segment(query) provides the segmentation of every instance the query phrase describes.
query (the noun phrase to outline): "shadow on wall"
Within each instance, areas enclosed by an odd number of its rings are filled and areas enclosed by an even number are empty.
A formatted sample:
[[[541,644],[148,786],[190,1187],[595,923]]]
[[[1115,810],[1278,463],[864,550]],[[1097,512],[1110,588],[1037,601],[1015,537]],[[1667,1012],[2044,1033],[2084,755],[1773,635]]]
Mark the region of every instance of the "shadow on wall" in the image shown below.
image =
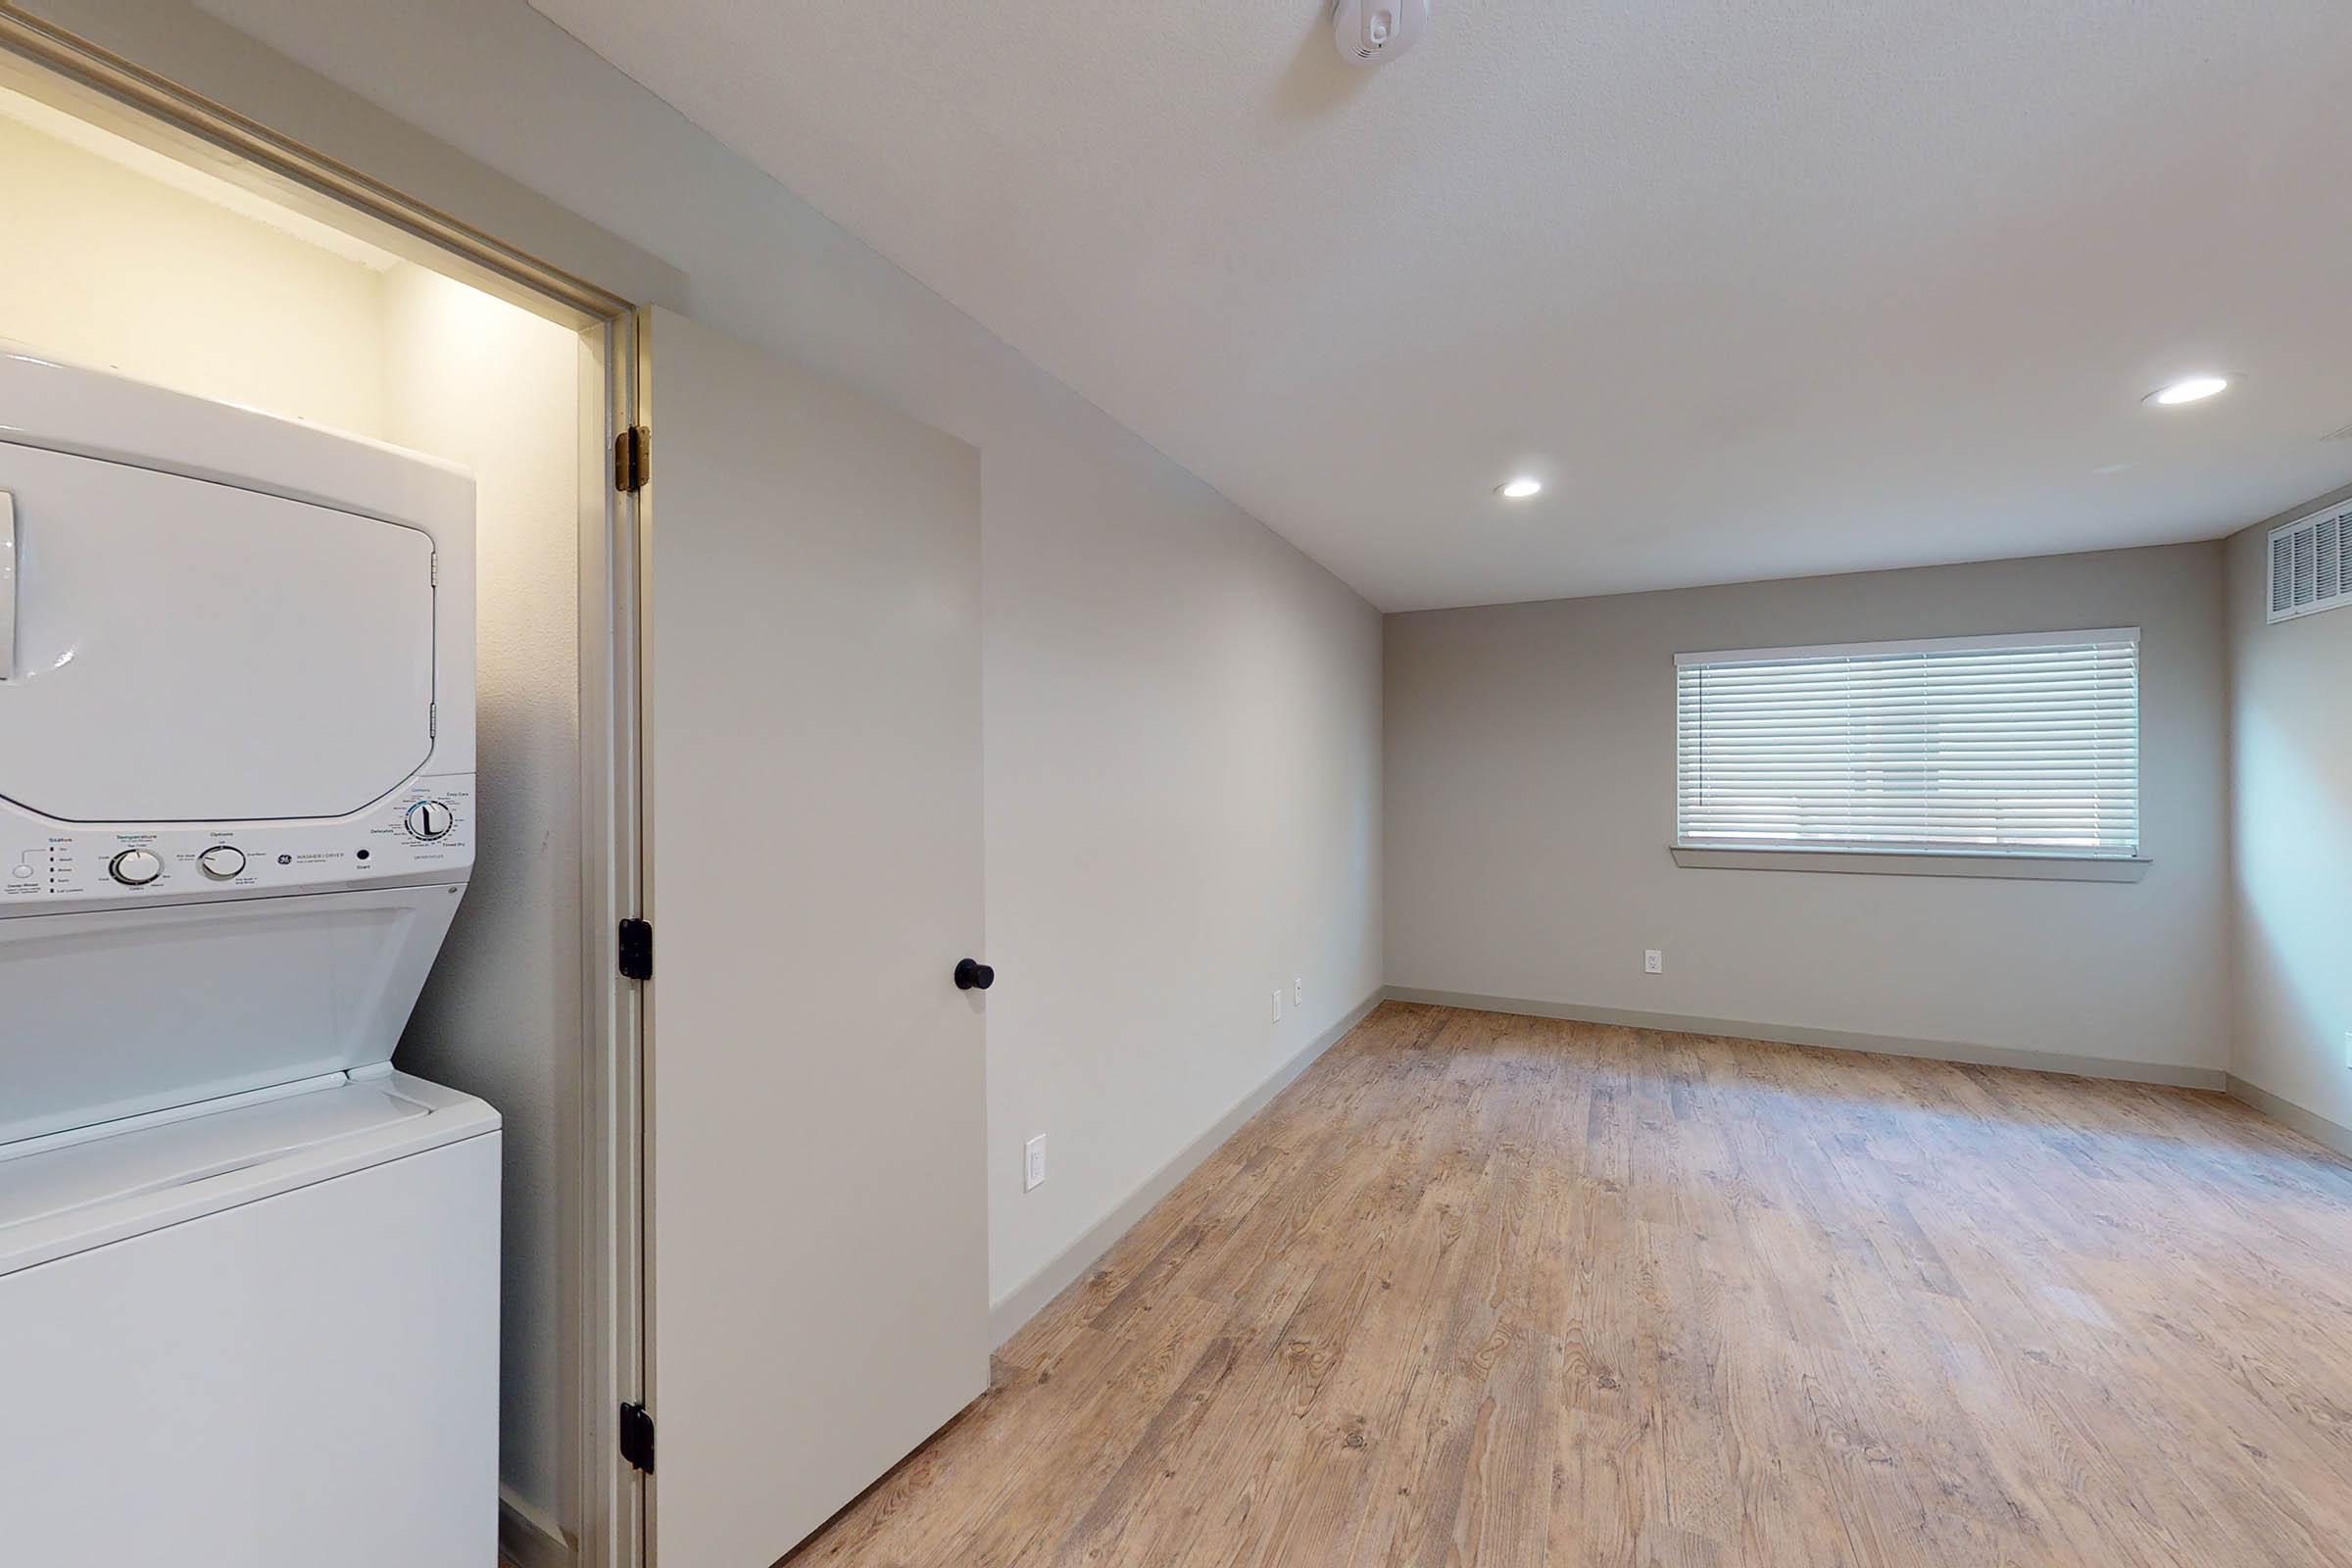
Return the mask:
[[[2352,1095],[2352,1058],[2330,1048],[2352,1028],[2352,898],[2341,878],[2352,861],[2352,778],[2338,777],[2258,706],[2248,705],[2236,714],[2240,788],[2236,877],[2240,915],[2236,941],[2241,1028],[2256,1038],[2241,1041],[2236,1068],[2246,1079],[2301,1102],[2318,1098],[2309,1107],[2341,1122]],[[2317,1060],[2301,1061],[2296,1042],[2318,1042]]]
[[[1271,101],[1276,118],[1287,121],[1316,120],[1324,117],[1362,93],[1375,72],[1351,65],[1341,57],[1331,28],[1331,6],[1326,2],[1310,9],[1313,21],[1275,86]]]

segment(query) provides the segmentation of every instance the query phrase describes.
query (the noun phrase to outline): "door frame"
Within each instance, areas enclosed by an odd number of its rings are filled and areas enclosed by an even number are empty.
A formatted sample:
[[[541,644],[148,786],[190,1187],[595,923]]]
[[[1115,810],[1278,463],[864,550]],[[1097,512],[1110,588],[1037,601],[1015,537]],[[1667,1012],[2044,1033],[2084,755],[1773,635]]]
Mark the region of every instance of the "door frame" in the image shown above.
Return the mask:
[[[571,329],[579,335],[580,487],[578,597],[583,1027],[573,1102],[558,1135],[572,1170],[557,1268],[560,1307],[575,1330],[560,1353],[561,1378],[571,1383],[579,1524],[576,1539],[500,1495],[500,1549],[523,1568],[637,1568],[646,1561],[646,1478],[620,1457],[620,1407],[645,1397],[643,1285],[643,1047],[641,986],[618,973],[614,946],[617,921],[643,910],[639,678],[641,529],[639,495],[615,487],[615,440],[641,424],[638,305],[85,38],[0,0],[0,80],[67,112],[239,183]]]

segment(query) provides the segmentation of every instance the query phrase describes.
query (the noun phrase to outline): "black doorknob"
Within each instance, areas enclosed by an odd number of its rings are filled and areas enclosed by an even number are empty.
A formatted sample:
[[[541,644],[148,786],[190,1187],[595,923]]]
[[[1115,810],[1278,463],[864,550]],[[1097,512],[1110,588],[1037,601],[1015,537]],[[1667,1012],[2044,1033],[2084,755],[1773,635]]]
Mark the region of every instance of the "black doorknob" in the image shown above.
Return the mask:
[[[967,957],[959,961],[954,973],[955,982],[958,989],[966,990],[975,989],[986,990],[993,986],[996,975],[994,967]]]

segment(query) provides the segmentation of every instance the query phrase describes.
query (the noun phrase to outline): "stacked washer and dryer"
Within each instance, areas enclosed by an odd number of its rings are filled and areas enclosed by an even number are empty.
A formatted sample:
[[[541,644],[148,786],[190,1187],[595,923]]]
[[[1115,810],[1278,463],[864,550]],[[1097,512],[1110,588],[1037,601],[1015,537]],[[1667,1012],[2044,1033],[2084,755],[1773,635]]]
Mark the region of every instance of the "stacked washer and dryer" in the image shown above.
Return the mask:
[[[473,484],[466,472],[417,455],[13,351],[0,351],[0,1560],[32,1568],[168,1562],[182,1568],[484,1568],[495,1559],[500,1117],[481,1101],[393,1070],[390,1057],[466,886],[474,844]]]

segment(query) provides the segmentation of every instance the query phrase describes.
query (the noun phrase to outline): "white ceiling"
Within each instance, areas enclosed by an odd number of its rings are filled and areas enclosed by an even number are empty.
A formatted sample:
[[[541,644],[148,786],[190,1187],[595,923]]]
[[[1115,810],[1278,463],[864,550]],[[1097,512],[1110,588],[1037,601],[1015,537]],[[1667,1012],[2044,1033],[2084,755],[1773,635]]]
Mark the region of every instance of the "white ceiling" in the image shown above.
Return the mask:
[[[1506,601],[2213,537],[2352,479],[2352,6],[2337,0],[2052,0],[1998,6],[1892,0],[1441,0],[1422,47],[1371,73],[1337,59],[1318,0],[1202,0],[1180,6],[1044,0],[532,0],[548,16],[1388,609]],[[2154,411],[2138,398],[2175,374],[2209,367],[2248,377],[2214,404]],[[1536,502],[1504,504],[1492,487],[1522,468],[1550,480]]]

